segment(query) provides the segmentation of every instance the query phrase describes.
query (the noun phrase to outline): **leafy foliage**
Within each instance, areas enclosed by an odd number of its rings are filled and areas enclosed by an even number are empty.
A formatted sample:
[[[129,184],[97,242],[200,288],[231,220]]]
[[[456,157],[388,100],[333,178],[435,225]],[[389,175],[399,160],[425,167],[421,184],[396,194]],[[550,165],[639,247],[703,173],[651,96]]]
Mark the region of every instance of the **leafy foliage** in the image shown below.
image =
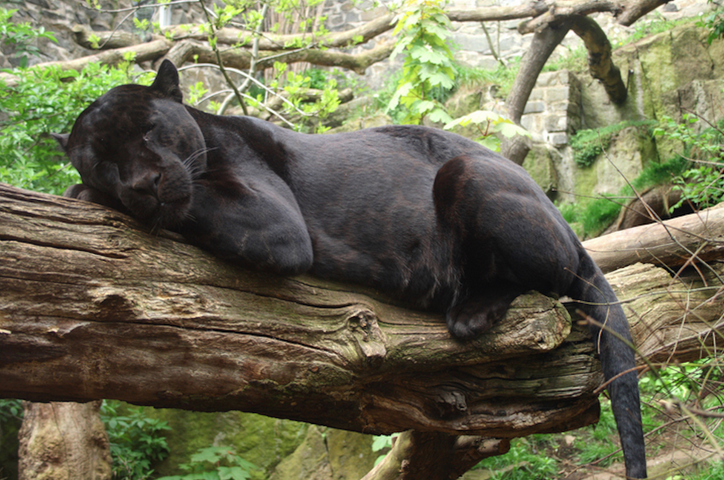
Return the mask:
[[[202,448],[192,455],[189,463],[179,465],[180,468],[188,473],[183,475],[169,476],[162,477],[157,480],[247,480],[251,478],[251,471],[258,468],[255,465],[245,460],[237,455],[232,447],[220,446],[213,446]]]
[[[548,455],[546,451],[556,448],[555,442],[558,440],[549,435],[534,435],[512,440],[510,451],[505,455],[487,458],[479,463],[474,469],[489,469],[491,473],[491,480],[522,480],[552,478],[556,478],[558,471],[558,462],[552,455]]]
[[[481,135],[475,140],[494,151],[500,151],[500,138],[496,135],[501,135],[509,138],[518,135],[530,136],[527,131],[510,120],[494,112],[478,110],[469,114],[451,121],[445,125],[444,129],[452,129],[457,126],[464,127],[468,125],[475,125],[478,129]]]
[[[168,456],[169,451],[164,434],[170,428],[165,421],[147,417],[142,407],[125,407],[125,414],[122,414],[124,409],[119,401],[104,401],[101,410],[101,418],[105,425],[109,436],[111,453],[113,460],[113,479],[118,480],[139,480],[149,478],[153,472],[152,465]]]
[[[17,420],[22,419],[23,415],[24,409],[20,400],[14,399],[0,399],[0,424],[1,424],[13,419]]]
[[[110,68],[92,63],[79,73],[75,71],[62,71],[56,67],[44,68],[14,69],[12,73],[18,78],[17,86],[9,87],[0,83],[0,181],[21,187],[46,193],[61,194],[68,185],[79,182],[78,174],[70,167],[56,142],[49,134],[53,132],[69,132],[76,117],[94,100],[112,87],[134,80],[149,82],[150,77],[145,75],[138,79],[131,78],[129,61],[117,68]]]
[[[563,70],[567,70],[580,73],[588,71],[588,64],[587,60],[588,56],[588,52],[584,44],[582,43],[572,48],[562,44],[559,46],[566,48],[567,52],[548,62],[547,62],[542,71],[546,72]]]
[[[636,127],[643,130],[648,134],[649,129],[658,122],[649,120],[644,120],[640,121],[625,121],[599,129],[585,130],[580,130],[570,138],[570,146],[572,147],[576,164],[580,167],[590,167],[594,162],[603,152],[609,148],[611,140],[616,134],[624,129],[631,127]]]
[[[5,45],[11,47],[14,51],[13,57],[18,59],[20,67],[26,67],[30,56],[36,56],[39,52],[38,46],[34,45],[34,41],[42,38],[58,42],[50,32],[45,32],[44,28],[35,29],[28,23],[14,23],[9,20],[17,10],[8,10],[0,7],[0,42]]]
[[[675,187],[682,192],[682,198],[680,202],[672,206],[672,210],[679,207],[685,202],[690,202],[702,208],[708,207],[719,203],[724,200],[724,121],[720,122],[719,126],[711,125],[707,128],[702,129],[697,127],[699,120],[696,116],[687,113],[682,116],[682,122],[678,122],[668,117],[663,118],[660,126],[653,131],[655,135],[680,141],[683,146],[683,151],[680,156],[692,162],[690,167],[680,175],[675,178]]]
[[[17,478],[18,452],[18,433],[21,427],[24,410],[21,400],[12,399],[0,399],[0,445],[3,445],[0,449],[0,478]]]
[[[509,454],[483,460],[474,469],[489,469],[496,480],[527,480],[563,477],[558,460],[575,458],[578,465],[593,463],[599,467],[606,467],[623,459],[617,443],[611,439],[617,437],[616,425],[609,401],[603,399],[601,403],[601,414],[598,423],[566,434],[568,440],[562,435],[535,435],[525,438],[512,440]],[[647,438],[647,451],[652,457],[660,447],[658,440],[666,440],[660,429],[668,423],[677,423],[671,413],[662,410],[661,405],[673,399],[707,410],[720,411],[724,403],[718,388],[721,371],[719,361],[714,357],[695,362],[672,365],[659,369],[656,374],[649,373],[641,378],[640,383],[642,399],[642,419]],[[685,476],[667,477],[673,480],[712,480],[722,478],[722,462],[717,462],[699,473]],[[712,437],[720,427],[720,418],[710,418],[704,427]],[[676,436],[691,436],[691,432],[679,427]],[[679,420],[684,428],[688,417],[680,416]],[[694,430],[695,421],[688,425]],[[707,397],[703,392],[711,392]]]
[[[372,447],[372,452],[385,452],[379,454],[374,463],[375,466],[381,462],[385,458],[389,451],[393,446],[393,439],[400,435],[399,433],[395,433],[391,435],[384,435],[374,436]]]
[[[698,25],[710,30],[707,40],[710,45],[715,40],[724,38],[724,9],[719,8],[706,14],[697,24]],[[713,0],[709,0],[709,3],[714,3]]]
[[[388,106],[388,111],[393,110],[400,105],[406,110],[402,123],[418,124],[426,117],[435,122],[448,122],[452,120],[434,94],[434,90],[451,90],[454,85],[455,72],[452,53],[448,45],[450,22],[443,10],[444,0],[407,0],[394,31],[394,35],[400,35],[394,50],[391,55],[391,60],[402,52],[406,52],[402,70],[402,75],[398,82],[396,91]]]

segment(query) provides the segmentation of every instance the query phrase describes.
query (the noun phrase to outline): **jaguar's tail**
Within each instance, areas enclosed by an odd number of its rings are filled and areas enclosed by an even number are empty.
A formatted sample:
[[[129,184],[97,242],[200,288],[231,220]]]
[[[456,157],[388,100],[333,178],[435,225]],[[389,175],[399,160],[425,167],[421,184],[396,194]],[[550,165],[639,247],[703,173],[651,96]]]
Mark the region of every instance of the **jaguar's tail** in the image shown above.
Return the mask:
[[[624,455],[627,476],[631,478],[646,478],[646,459],[641,416],[639,392],[634,352],[630,346],[631,340],[628,323],[623,310],[615,294],[599,268],[586,252],[582,251],[580,264],[577,278],[568,294],[577,301],[581,310],[592,319],[590,329],[596,349],[599,353],[608,389]]]

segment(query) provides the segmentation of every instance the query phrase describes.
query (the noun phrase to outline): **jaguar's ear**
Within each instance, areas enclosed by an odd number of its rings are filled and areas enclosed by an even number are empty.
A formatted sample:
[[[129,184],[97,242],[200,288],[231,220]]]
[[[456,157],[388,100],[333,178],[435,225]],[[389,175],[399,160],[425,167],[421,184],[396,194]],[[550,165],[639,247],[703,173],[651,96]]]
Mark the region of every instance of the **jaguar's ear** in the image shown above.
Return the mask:
[[[164,96],[180,102],[181,104],[183,97],[181,90],[179,86],[179,77],[177,69],[172,62],[166,59],[162,62],[156,77],[149,89],[156,90]]]
[[[69,140],[70,135],[68,134],[61,134],[51,133],[51,135],[59,144],[63,150],[63,151],[67,153],[68,140]]]

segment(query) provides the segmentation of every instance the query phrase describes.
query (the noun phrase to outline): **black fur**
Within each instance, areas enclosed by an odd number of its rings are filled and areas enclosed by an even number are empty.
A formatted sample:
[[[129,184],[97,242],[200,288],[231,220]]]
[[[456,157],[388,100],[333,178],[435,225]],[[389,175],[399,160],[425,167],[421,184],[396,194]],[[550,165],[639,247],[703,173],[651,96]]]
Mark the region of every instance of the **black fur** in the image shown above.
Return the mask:
[[[164,62],[152,87],[128,85],[115,88],[88,107],[77,120],[70,137],[58,136],[84,183],[70,188],[66,194],[118,208],[155,227],[175,230],[202,247],[229,261],[286,275],[308,272],[323,277],[368,285],[444,314],[452,335],[467,339],[488,330],[518,294],[530,290],[569,296],[580,301],[580,309],[629,342],[628,322],[610,286],[552,203],[522,168],[469,140],[453,134],[419,126],[392,126],[334,135],[302,135],[253,118],[213,116],[182,105],[176,69],[170,62]],[[645,478],[646,464],[633,351],[613,335],[594,326],[590,328],[600,351],[606,380],[631,369],[608,387],[625,454],[627,476]]]

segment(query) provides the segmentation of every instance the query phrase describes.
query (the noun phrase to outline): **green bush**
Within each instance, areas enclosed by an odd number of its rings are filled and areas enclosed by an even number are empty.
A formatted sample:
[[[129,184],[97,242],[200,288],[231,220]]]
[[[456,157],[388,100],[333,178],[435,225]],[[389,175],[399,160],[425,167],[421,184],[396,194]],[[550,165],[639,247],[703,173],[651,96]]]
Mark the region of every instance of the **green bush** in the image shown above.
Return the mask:
[[[119,68],[111,68],[97,64],[90,64],[80,72],[72,71],[63,71],[56,67],[46,68],[13,69],[12,73],[18,78],[16,86],[0,85],[0,181],[33,190],[60,195],[68,185],[79,182],[79,175],[69,165],[62,152],[50,133],[68,133],[77,117],[91,102],[111,88],[135,80],[147,83],[151,79],[144,74],[139,80],[131,77],[127,63]]]
[[[93,64],[88,66],[81,72],[61,70],[57,67],[44,68],[16,68],[6,72],[15,76],[11,86],[0,78],[0,181],[25,188],[60,195],[67,185],[78,182],[79,178],[74,169],[70,168],[58,146],[51,136],[51,132],[61,133],[69,131],[75,119],[88,104],[112,87],[131,81],[129,57],[116,69]],[[54,39],[51,35],[41,30],[35,30],[27,24],[17,24],[10,21],[14,11],[0,9],[0,39],[3,43],[12,45],[16,56],[22,55],[21,65],[27,64],[27,56],[38,53],[32,42],[39,38]]]
[[[696,128],[700,121],[695,115],[684,114],[680,123],[668,117],[663,118],[659,127],[654,130],[653,134],[682,142],[683,150],[679,157],[690,161],[688,168],[675,178],[675,187],[682,192],[682,200],[671,208],[679,208],[684,202],[689,202],[701,208],[712,206],[724,201],[724,120],[720,121],[718,125],[708,124],[707,128]]]
[[[213,446],[202,448],[192,455],[189,463],[179,465],[180,468],[188,473],[183,475],[165,476],[157,480],[247,480],[251,478],[251,471],[258,468],[255,465],[245,460],[237,455],[232,447],[220,446]]]
[[[17,10],[8,10],[0,7],[0,42],[14,51],[9,57],[16,59],[21,67],[27,67],[30,56],[36,56],[39,52],[39,48],[33,43],[38,39],[47,39],[56,42],[56,40],[52,34],[44,31],[43,26],[36,30],[28,23],[14,23],[9,20]]]
[[[114,480],[140,480],[149,478],[153,471],[152,466],[169,455],[169,450],[165,437],[164,432],[171,429],[165,421],[145,416],[143,407],[123,406],[119,401],[104,401],[101,410],[101,419],[104,423],[109,436],[111,453],[113,460],[112,472]]]
[[[651,135],[653,126],[658,122],[651,120],[642,120],[640,121],[625,121],[599,129],[581,130],[570,138],[570,145],[573,150],[574,155],[574,159],[577,165],[584,168],[592,165],[595,160],[606,150],[609,148],[613,136],[625,129],[631,127],[635,127],[645,135]]]

